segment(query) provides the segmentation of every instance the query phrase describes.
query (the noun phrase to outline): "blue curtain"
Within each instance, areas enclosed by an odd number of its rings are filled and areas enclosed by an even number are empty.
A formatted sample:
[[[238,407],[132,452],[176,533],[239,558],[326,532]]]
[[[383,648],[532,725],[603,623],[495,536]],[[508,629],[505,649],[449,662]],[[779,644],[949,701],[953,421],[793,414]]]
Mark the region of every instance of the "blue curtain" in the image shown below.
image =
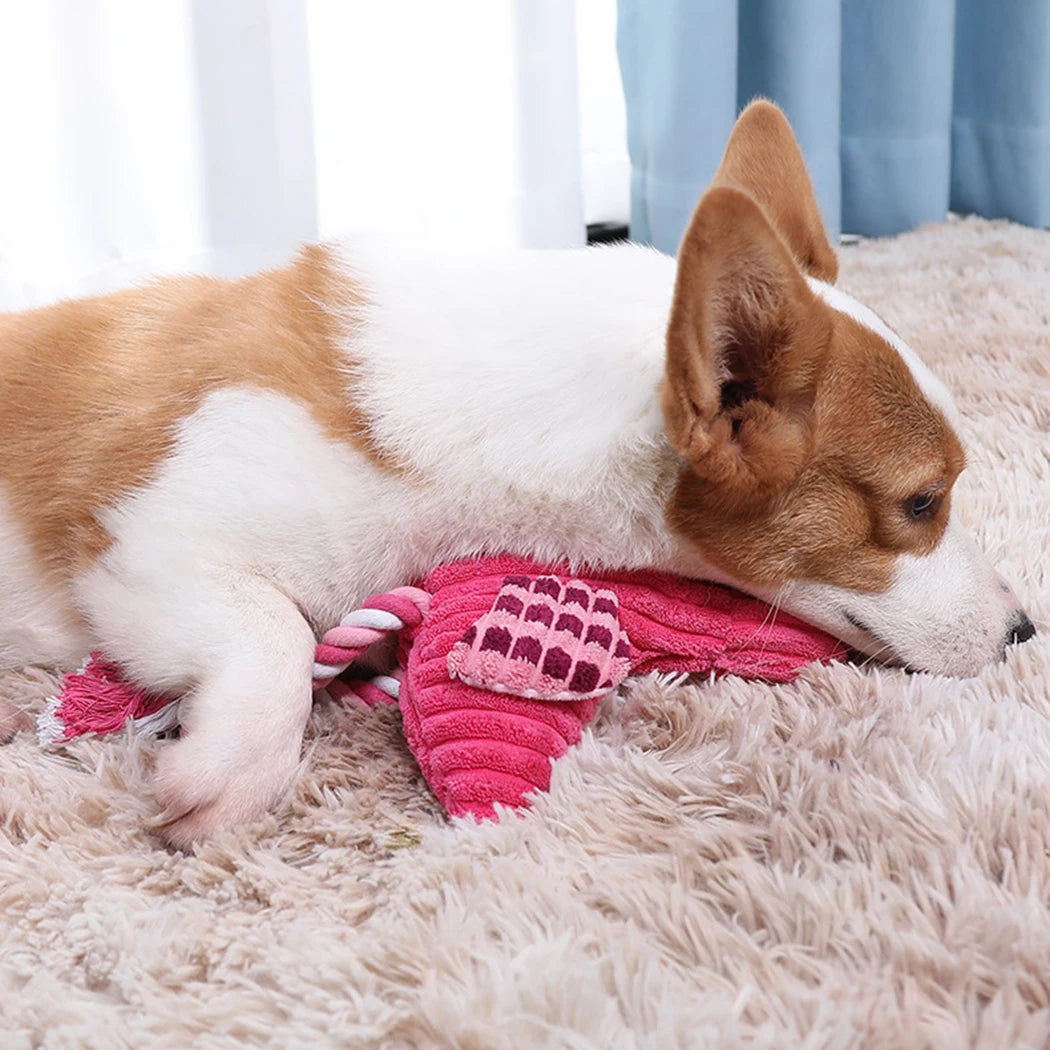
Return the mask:
[[[618,49],[627,106],[628,144],[632,164],[631,236],[673,253],[699,195],[716,169],[735,116],[755,94],[772,98],[784,108],[800,140],[829,231],[883,236],[944,218],[949,209],[1050,227],[1050,1],[1041,0],[619,0]]]

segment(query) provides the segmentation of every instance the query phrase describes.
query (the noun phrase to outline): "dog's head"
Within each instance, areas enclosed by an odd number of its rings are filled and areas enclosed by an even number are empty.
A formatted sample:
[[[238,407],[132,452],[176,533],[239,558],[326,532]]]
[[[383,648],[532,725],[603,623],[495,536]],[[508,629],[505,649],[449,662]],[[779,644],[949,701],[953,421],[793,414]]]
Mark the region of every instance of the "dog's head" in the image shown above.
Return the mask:
[[[950,395],[908,346],[874,313],[834,286],[838,261],[825,233],[800,151],[783,113],[769,102],[755,102],[743,112],[732,133],[721,166],[693,215],[679,252],[675,293],[668,328],[663,407],[669,439],[686,462],[668,509],[670,527],[730,582],[782,605],[864,652],[916,669],[964,676],[1001,657],[1008,645],[1035,632],[1014,596],[952,514],[952,488],[965,463]]]

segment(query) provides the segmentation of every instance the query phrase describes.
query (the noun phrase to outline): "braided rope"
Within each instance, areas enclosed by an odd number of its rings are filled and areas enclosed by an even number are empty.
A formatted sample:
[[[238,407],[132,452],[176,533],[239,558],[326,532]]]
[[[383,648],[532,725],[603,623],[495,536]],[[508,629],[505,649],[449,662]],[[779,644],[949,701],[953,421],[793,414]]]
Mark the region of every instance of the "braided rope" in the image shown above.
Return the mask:
[[[418,626],[428,612],[431,594],[418,588],[402,587],[385,593],[371,596],[358,608],[343,618],[339,625],[326,632],[316,649],[313,677],[314,690],[326,688],[334,698],[356,697],[370,704],[387,703],[398,698],[400,683],[399,678],[382,674],[371,681],[334,681],[349,665],[390,632]]]
[[[357,679],[349,680],[338,678],[328,684],[324,689],[331,698],[338,701],[357,700],[369,706],[384,706],[399,701],[403,672],[398,669],[388,675],[379,675],[371,680]]]

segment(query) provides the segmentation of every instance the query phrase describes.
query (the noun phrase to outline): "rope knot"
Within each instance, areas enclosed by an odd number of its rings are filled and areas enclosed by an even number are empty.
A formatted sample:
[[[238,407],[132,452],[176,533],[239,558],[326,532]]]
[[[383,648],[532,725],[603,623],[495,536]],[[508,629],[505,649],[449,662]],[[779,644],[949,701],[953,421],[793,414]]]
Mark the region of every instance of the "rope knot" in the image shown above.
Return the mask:
[[[373,645],[389,633],[415,628],[421,623],[429,608],[431,595],[422,589],[411,587],[400,587],[391,591],[371,596],[357,609],[346,615],[337,626],[327,631],[317,647],[313,675],[314,690],[324,688]]]

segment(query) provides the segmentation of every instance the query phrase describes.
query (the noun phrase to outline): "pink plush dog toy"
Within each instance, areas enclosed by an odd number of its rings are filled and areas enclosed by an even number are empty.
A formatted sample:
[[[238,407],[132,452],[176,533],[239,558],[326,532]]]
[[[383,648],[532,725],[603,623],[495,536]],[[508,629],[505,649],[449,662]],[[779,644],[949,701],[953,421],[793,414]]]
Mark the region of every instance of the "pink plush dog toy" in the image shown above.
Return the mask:
[[[317,648],[314,685],[336,698],[355,697],[367,703],[400,703],[407,741],[435,795],[452,815],[494,816],[496,805],[524,806],[531,791],[548,789],[552,761],[578,742],[599,701],[629,675],[654,671],[737,675],[774,682],[788,682],[805,664],[842,658],[846,652],[834,638],[783,613],[773,617],[769,605],[720,586],[652,572],[574,574],[513,556],[449,563],[432,572],[420,588],[402,588],[370,599],[327,634]],[[86,732],[112,732],[131,720],[146,733],[177,725],[177,699],[147,695],[122,679],[119,670],[95,653],[85,669],[68,677],[40,719],[41,742],[58,743]],[[348,666],[390,632],[398,631],[400,671],[365,682],[345,680]]]

